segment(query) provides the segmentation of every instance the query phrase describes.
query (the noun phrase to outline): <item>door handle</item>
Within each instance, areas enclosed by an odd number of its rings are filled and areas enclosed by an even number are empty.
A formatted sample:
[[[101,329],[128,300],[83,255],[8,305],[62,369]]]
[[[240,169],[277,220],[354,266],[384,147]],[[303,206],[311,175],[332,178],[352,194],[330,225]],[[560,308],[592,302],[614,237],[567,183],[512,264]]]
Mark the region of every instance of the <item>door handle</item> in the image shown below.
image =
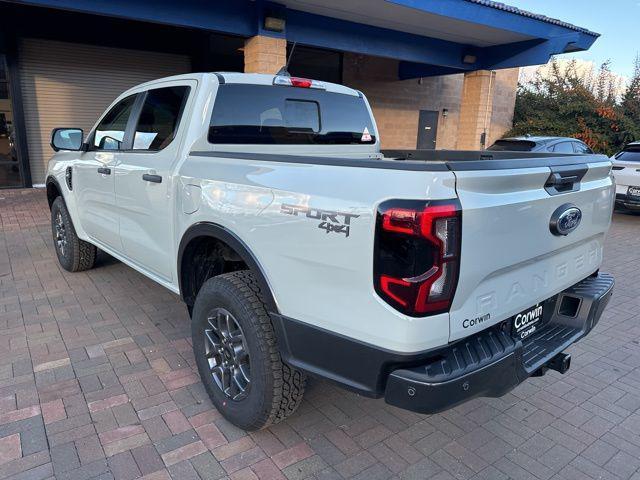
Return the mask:
[[[105,175],[110,175],[111,173],[111,169],[106,167],[101,167],[97,169],[98,173]]]
[[[142,176],[142,180],[154,183],[161,183],[162,181],[162,176],[154,174],[143,174]]]

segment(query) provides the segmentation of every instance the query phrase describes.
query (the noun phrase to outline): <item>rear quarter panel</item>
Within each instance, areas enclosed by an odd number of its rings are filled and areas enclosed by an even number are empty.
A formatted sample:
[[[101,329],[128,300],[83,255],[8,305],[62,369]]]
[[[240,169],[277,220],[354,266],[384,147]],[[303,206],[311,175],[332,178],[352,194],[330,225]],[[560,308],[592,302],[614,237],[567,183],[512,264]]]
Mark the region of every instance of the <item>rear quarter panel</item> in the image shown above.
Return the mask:
[[[454,176],[448,171],[422,172],[338,166],[299,164],[216,157],[190,156],[180,170],[182,188],[189,193],[179,219],[179,232],[198,222],[213,222],[231,230],[247,244],[264,271],[281,314],[309,324],[391,350],[411,352],[438,346],[448,342],[449,316],[444,314],[426,318],[406,317],[390,307],[378,297],[373,288],[373,256],[375,217],[378,203],[390,198],[443,199],[455,197]],[[323,228],[322,212],[337,213],[329,221],[336,229]]]

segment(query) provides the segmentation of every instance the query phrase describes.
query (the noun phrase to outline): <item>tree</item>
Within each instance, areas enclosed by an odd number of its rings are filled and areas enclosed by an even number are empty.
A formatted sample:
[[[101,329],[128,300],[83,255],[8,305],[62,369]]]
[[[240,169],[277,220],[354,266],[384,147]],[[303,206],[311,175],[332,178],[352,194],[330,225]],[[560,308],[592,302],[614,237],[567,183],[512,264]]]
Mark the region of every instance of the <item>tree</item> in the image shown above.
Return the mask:
[[[554,59],[543,76],[539,70],[530,82],[519,85],[516,98],[513,127],[508,136],[528,134],[572,137],[581,139],[595,151],[611,155],[618,151],[628,142],[640,138],[640,60],[636,60],[636,74],[619,102],[620,78],[611,72],[610,62],[604,62],[596,72],[579,70],[575,61],[562,65]]]
[[[633,121],[640,123],[640,56],[636,55],[634,73],[622,98],[621,107],[623,114]]]

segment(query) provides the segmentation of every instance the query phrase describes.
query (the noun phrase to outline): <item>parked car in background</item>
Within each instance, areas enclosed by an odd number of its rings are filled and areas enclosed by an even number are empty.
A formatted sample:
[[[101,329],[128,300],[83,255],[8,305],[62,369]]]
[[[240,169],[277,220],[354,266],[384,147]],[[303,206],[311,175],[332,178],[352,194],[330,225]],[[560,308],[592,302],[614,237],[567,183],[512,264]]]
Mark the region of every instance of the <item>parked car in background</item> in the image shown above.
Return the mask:
[[[611,158],[613,164],[612,169],[616,182],[616,206],[632,210],[640,211],[640,141],[630,143],[620,152],[615,155]]]
[[[534,136],[521,136],[501,139],[497,141],[486,150],[493,151],[511,151],[534,152],[572,153],[585,154],[593,154],[594,152],[583,142],[574,138],[566,137]]]

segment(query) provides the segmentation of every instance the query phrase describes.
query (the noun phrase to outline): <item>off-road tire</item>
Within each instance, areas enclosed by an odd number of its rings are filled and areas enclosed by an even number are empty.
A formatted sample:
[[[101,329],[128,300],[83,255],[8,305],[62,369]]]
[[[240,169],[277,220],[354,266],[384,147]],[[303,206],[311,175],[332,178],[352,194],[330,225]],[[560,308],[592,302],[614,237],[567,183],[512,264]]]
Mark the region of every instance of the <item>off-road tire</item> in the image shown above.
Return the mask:
[[[275,334],[259,285],[251,272],[245,270],[223,274],[207,280],[200,289],[195,302],[191,321],[193,345],[197,365],[203,383],[214,404],[222,415],[236,426],[245,430],[257,430],[279,422],[295,412],[303,397],[305,382],[304,373],[282,362],[278,349]],[[231,313],[242,330],[251,365],[250,384],[246,397],[239,400],[230,399],[214,381],[206,355],[205,342],[205,331],[210,313],[218,308],[222,308]]]
[[[51,208],[51,223],[54,246],[60,265],[66,270],[70,272],[78,272],[90,269],[94,266],[97,254],[97,248],[93,245],[80,239],[77,235],[70,216],[63,198],[59,195],[54,201]],[[60,214],[66,233],[66,247],[62,253],[56,241],[56,229],[55,225],[58,214]]]

